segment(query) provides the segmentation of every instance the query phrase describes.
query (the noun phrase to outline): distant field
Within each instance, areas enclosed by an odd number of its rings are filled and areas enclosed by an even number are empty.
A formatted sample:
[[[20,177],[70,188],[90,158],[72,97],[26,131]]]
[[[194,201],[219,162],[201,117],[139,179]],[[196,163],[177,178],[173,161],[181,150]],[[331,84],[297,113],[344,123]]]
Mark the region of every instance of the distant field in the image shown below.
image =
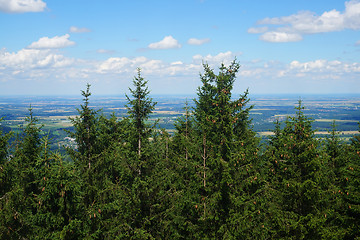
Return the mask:
[[[316,122],[327,122],[331,123],[331,122],[335,121],[335,123],[339,123],[339,122],[343,123],[350,122],[356,123],[360,121],[356,120],[349,120],[333,119],[315,119]]]
[[[339,135],[354,135],[359,134],[359,131],[338,131]],[[273,136],[274,134],[274,133],[270,131],[267,131],[263,132],[259,132],[257,133],[261,136]],[[317,131],[316,130],[315,135],[328,135],[331,134],[327,131]]]
[[[66,120],[70,118],[70,117],[73,118],[74,118],[78,115],[71,115],[67,116],[43,116],[37,117],[41,120],[61,120],[66,119]]]
[[[153,111],[153,113],[164,114],[173,115],[177,114],[181,114],[181,112],[176,111],[162,110],[157,110]]]
[[[33,98],[13,97],[6,98],[0,96],[0,117],[5,118],[1,124],[17,132],[20,125],[24,124],[25,117],[28,116],[30,103],[33,109],[34,116],[38,118],[40,124],[43,124],[43,132],[50,133],[56,147],[59,143],[67,142],[64,138],[68,135],[63,129],[72,129],[72,125],[68,117],[76,117],[77,110],[82,102],[82,96],[76,96],[74,97],[37,97]],[[313,128],[317,136],[326,135],[331,128],[331,124],[335,120],[337,130],[340,132],[342,138],[349,137],[358,133],[358,123],[360,120],[360,95],[356,96],[306,96],[302,98],[302,103],[305,108],[303,114],[314,119]],[[278,121],[283,122],[290,116],[294,116],[296,111],[294,108],[298,105],[299,96],[250,96],[251,100],[248,106],[252,105],[256,106],[250,112],[250,117],[252,120],[253,130],[265,139],[273,134],[274,122]],[[170,133],[174,132],[174,124],[178,118],[184,114],[184,108],[186,100],[190,109],[194,106],[194,101],[185,99],[193,99],[193,97],[178,96],[157,96],[152,98],[157,102],[156,108],[149,120],[148,123],[153,124],[157,119],[160,127],[165,129]],[[128,103],[124,97],[110,96],[99,97],[91,96],[90,101],[90,107],[96,109],[102,109],[102,112],[106,117],[113,113],[117,119],[121,119],[126,116],[127,108],[124,106]]]

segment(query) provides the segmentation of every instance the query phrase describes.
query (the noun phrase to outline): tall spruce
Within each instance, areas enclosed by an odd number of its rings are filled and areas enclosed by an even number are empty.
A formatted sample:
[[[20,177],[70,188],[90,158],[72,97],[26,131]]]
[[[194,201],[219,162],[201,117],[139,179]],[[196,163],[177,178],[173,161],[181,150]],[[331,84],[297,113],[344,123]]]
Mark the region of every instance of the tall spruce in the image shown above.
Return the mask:
[[[344,198],[344,194],[347,182],[345,181],[346,177],[347,168],[351,154],[349,150],[349,146],[342,141],[340,137],[340,133],[336,129],[336,124],[333,120],[329,134],[324,141],[324,147],[321,154],[324,162],[323,172],[325,176],[326,186],[324,189],[326,191],[325,200],[323,203],[326,208],[324,215],[326,218],[326,228],[324,229],[322,237],[326,239],[346,239],[348,225],[350,218],[343,212],[347,210],[346,206],[346,202]]]
[[[201,196],[202,216],[204,227],[203,229],[205,236],[212,238],[221,236],[229,232],[228,231],[226,224],[236,200],[233,198],[233,194],[237,194],[232,187],[237,184],[241,184],[242,179],[238,179],[236,176],[240,170],[235,156],[244,148],[244,142],[249,143],[245,145],[253,155],[256,151],[253,144],[249,144],[256,142],[250,125],[249,112],[253,106],[246,106],[249,101],[247,89],[238,99],[232,99],[232,92],[237,73],[240,67],[239,63],[235,60],[227,67],[222,64],[217,75],[207,64],[204,64],[204,73],[200,75],[202,85],[198,89],[198,97],[195,101],[194,116],[195,122],[195,126],[198,136],[198,141],[200,161],[198,163],[201,170],[202,184]]]
[[[128,223],[134,231],[129,232],[129,238],[149,238],[158,234],[154,225],[157,224],[154,215],[157,211],[153,207],[158,205],[158,191],[155,173],[157,170],[157,156],[152,150],[150,142],[150,138],[153,133],[154,127],[147,122],[151,114],[155,108],[156,102],[149,96],[150,92],[147,85],[148,82],[141,75],[141,71],[138,67],[137,75],[133,80],[133,84],[134,88],[129,88],[132,97],[126,95],[128,102],[126,106],[128,110],[129,130],[130,128],[128,142],[131,148],[126,153],[125,163],[126,163],[131,172],[129,179],[128,193],[133,204],[130,214],[132,218]]]
[[[345,167],[341,181],[344,187],[337,193],[344,199],[344,204],[342,210],[345,215],[347,219],[346,223],[347,227],[346,229],[347,231],[345,237],[349,239],[360,239],[360,134],[356,134],[351,140],[351,143],[347,150],[348,150],[349,156],[346,168]],[[359,133],[360,133],[360,122],[359,124]]]
[[[6,212],[5,207],[8,203],[9,199],[8,194],[12,186],[11,181],[10,173],[11,175],[11,169],[9,169],[10,165],[8,157],[9,148],[8,144],[9,138],[10,140],[11,133],[4,134],[2,130],[2,126],[0,124],[0,209],[2,209],[0,212],[0,239],[4,239],[10,234],[10,230],[7,225],[7,219],[11,219],[14,215],[8,215],[9,212]],[[0,122],[1,123],[3,119],[1,117]]]
[[[82,172],[86,171],[91,169],[92,164],[96,159],[94,155],[98,154],[97,147],[97,123],[98,119],[97,114],[99,112],[94,110],[89,107],[89,97],[91,96],[90,87],[88,83],[85,91],[82,90],[83,102],[80,109],[77,109],[79,116],[70,119],[74,126],[76,132],[69,132],[69,135],[74,138],[77,145],[77,151],[71,151],[70,149],[70,153],[75,159],[75,161],[79,166]]]
[[[296,239],[319,239],[323,235],[326,212],[326,188],[324,180],[326,178],[321,157],[319,150],[319,142],[314,136],[314,131],[312,128],[312,120],[304,115],[302,102],[299,100],[295,116],[288,117],[286,121],[283,129],[276,128],[275,135],[270,143],[268,150],[270,164],[269,171],[272,186],[276,191],[273,199],[274,203],[273,208],[280,208],[275,211],[273,220],[276,230],[273,237],[278,238],[284,238],[292,237]]]
[[[90,84],[87,84],[86,90],[81,91],[83,98],[83,103],[77,111],[79,115],[75,118],[71,118],[74,128],[74,132],[68,132],[70,137],[74,138],[76,143],[76,148],[67,148],[69,153],[73,160],[77,171],[81,177],[81,206],[87,214],[82,215],[83,230],[83,234],[88,237],[98,239],[102,238],[101,223],[98,217],[100,215],[99,210],[100,201],[99,200],[100,196],[98,195],[102,192],[106,176],[104,166],[104,159],[106,159],[103,154],[104,149],[104,145],[102,141],[100,141],[101,137],[100,124],[99,110],[95,110],[90,107],[90,98],[91,94],[90,89]]]
[[[16,145],[8,166],[7,170],[8,183],[11,184],[9,190],[5,195],[1,202],[2,208],[1,214],[2,216],[2,222],[6,227],[3,238],[6,239],[12,239],[27,238],[33,234],[35,228],[34,219],[34,215],[36,212],[36,197],[39,193],[36,176],[36,162],[41,150],[40,143],[40,130],[41,126],[38,125],[38,120],[33,114],[32,109],[30,105],[29,114],[25,119],[25,124],[22,128],[20,133],[17,137],[16,141]]]
[[[147,144],[148,144],[152,129],[146,122],[155,108],[156,103],[152,99],[149,95],[150,91],[148,89],[147,82],[141,75],[141,70],[139,67],[137,70],[137,76],[133,80],[134,89],[129,88],[131,95],[131,99],[127,94],[126,96],[128,103],[126,106],[128,110],[129,117],[132,122],[134,133],[136,137],[132,143],[133,148],[136,149],[137,153],[140,158]]]
[[[0,124],[0,195],[2,197],[8,189],[9,185],[7,183],[9,180],[6,171],[8,163],[8,152],[9,154],[8,142],[12,134],[13,133],[8,133],[4,134],[1,126]],[[0,117],[0,123],[3,121],[2,117],[1,119]]]

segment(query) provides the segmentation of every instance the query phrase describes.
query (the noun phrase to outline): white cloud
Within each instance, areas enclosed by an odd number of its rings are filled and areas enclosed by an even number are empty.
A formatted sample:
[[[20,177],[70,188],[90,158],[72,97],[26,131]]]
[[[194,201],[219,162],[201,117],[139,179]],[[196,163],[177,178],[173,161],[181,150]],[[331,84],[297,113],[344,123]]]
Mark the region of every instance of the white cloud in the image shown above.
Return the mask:
[[[96,70],[99,73],[106,73],[111,72],[115,73],[130,72],[132,71],[149,60],[145,57],[139,57],[131,59],[126,57],[113,57],[104,61],[99,64]]]
[[[112,50],[104,49],[99,49],[95,52],[102,54],[113,54],[117,51]]]
[[[340,31],[347,29],[358,30],[360,29],[360,0],[352,0],[345,3],[345,10],[342,12],[334,9],[329,11],[325,11],[320,16],[315,13],[307,11],[302,11],[289,16],[272,18],[268,18],[258,21],[257,25],[273,25],[276,29],[265,29],[269,26],[265,26],[256,28],[251,28],[247,31],[250,33],[264,33],[260,38],[261,40],[266,41],[275,42],[298,41],[302,40],[301,34],[312,34],[329,32]],[[283,41],[274,41],[274,39],[280,39]]]
[[[323,78],[325,76],[333,78],[338,78],[346,74],[352,73],[352,74],[360,72],[360,63],[355,62],[351,63],[343,62],[336,60],[331,61],[322,59],[306,62],[292,61],[284,71],[284,75],[289,75],[305,77],[316,79],[320,76]]]
[[[302,40],[302,36],[298,34],[293,33],[279,32],[267,32],[260,36],[260,40],[271,42],[294,42]]]
[[[48,48],[25,48],[16,52],[9,52],[5,49],[0,49],[0,81],[10,81],[15,80],[22,84],[32,84],[37,81],[45,81],[63,86],[71,82],[72,86],[79,86],[85,82],[102,82],[101,86],[114,93],[126,90],[131,84],[131,80],[136,74],[136,67],[142,68],[144,76],[158,93],[171,92],[171,93],[190,92],[194,93],[199,83],[198,73],[203,71],[202,63],[206,62],[216,71],[222,62],[228,66],[235,57],[242,54],[229,51],[211,55],[196,55],[187,60],[174,59],[169,62],[157,59],[153,59],[142,56],[132,58],[126,57],[112,57],[102,60],[72,59],[61,54],[61,50]],[[267,62],[257,59],[252,61],[241,61],[241,67],[238,74],[239,86],[237,92],[249,87],[251,92],[258,89],[268,93],[275,92],[279,89],[294,91],[298,91],[298,86],[307,86],[304,91],[331,91],[339,89],[345,91],[359,91],[353,89],[359,89],[358,77],[360,73],[360,62],[346,62],[335,60],[315,59],[311,61],[300,61],[296,60],[285,63],[271,61]],[[325,88],[315,88],[323,84]],[[99,51],[106,53],[107,49]],[[20,80],[32,80],[23,82]],[[60,44],[50,44],[54,46]],[[292,84],[296,82],[296,87]]]
[[[165,36],[164,39],[158,42],[152,43],[147,46],[151,49],[166,49],[177,48],[181,48],[181,44],[175,39],[171,36]]]
[[[62,48],[70,46],[75,45],[75,42],[69,40],[70,35],[68,34],[66,34],[62,36],[56,36],[52,38],[44,37],[40,38],[37,42],[34,42],[28,46],[28,48],[33,49],[51,49]]]
[[[198,55],[193,56],[193,62],[197,64],[202,64],[202,62],[207,63],[210,65],[219,66],[220,63],[224,63],[226,65],[230,64],[234,59],[236,56],[235,54],[230,51],[227,52],[221,53],[220,53],[214,56],[210,55],[210,54],[206,56]]]
[[[146,58],[142,56],[142,57],[131,58],[123,57],[114,57],[98,63],[95,69],[95,72],[103,75],[116,74],[123,74],[128,75],[128,78],[132,78],[138,67],[141,68],[143,73],[148,75],[157,76],[163,76],[161,77],[180,75],[196,75],[201,69],[201,62],[196,64],[186,64],[181,61],[169,62],[170,63],[159,60]]]
[[[356,42],[355,45],[359,46],[360,44],[360,40]]]
[[[248,33],[255,34],[263,33],[267,31],[268,31],[268,27],[258,27],[256,28],[250,28],[248,29]]]
[[[359,30],[360,28],[360,1],[358,0],[354,0],[345,3],[346,9],[344,16],[345,20],[346,28],[349,28],[355,30]]]
[[[0,11],[1,11],[9,13],[15,13],[34,12],[40,12],[44,11],[46,7],[46,3],[45,3],[41,0],[0,0]]]
[[[71,29],[69,29],[71,33],[80,33],[91,32],[91,30],[87,28],[80,28],[73,26],[71,27],[69,28]]]
[[[190,38],[187,42],[188,44],[193,45],[202,45],[211,41],[210,40],[209,38],[202,39]]]
[[[0,52],[0,66],[10,69],[28,69],[46,67],[63,67],[71,65],[74,61],[71,59],[67,58],[63,55],[54,53],[49,50],[29,49],[23,49],[15,53],[5,52]]]

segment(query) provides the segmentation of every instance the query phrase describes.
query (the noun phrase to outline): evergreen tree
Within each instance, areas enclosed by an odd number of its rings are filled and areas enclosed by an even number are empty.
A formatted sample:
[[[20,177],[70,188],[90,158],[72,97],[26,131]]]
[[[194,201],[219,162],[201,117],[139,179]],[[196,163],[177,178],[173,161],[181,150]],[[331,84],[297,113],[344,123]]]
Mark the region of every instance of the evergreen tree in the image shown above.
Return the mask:
[[[34,196],[37,204],[36,208],[36,212],[33,217],[34,233],[34,238],[41,239],[78,239],[84,236],[81,230],[80,203],[81,198],[80,185],[80,180],[75,171],[74,165],[63,161],[62,156],[58,153],[54,153],[50,151],[49,146],[50,142],[48,136],[42,137],[41,151],[36,163],[36,182],[39,194]]]
[[[9,179],[7,179],[7,175],[6,171],[8,163],[8,142],[11,136],[11,133],[3,134],[2,129],[0,124],[0,195],[0,196],[4,196],[4,195],[8,189],[9,185],[8,184]],[[0,123],[1,123],[2,119],[1,117],[0,119]]]
[[[40,152],[40,128],[37,124],[38,119],[34,117],[30,106],[29,112],[29,116],[25,118],[25,126],[22,130],[21,134],[17,136],[17,145],[15,146],[15,150],[7,168],[7,177],[10,187],[2,199],[2,208],[1,215],[3,216],[1,225],[6,227],[3,237],[11,239],[30,237],[34,231],[33,216],[36,211],[36,201],[34,197],[39,193],[36,182],[36,164],[37,158]]]
[[[81,200],[81,207],[87,213],[82,215],[82,226],[84,235],[96,239],[103,239],[102,223],[99,217],[103,208],[108,202],[102,198],[102,194],[107,187],[106,184],[108,180],[107,171],[112,164],[108,161],[113,159],[107,156],[111,141],[118,136],[117,131],[113,131],[110,135],[109,130],[118,130],[114,117],[108,121],[103,117],[99,117],[99,110],[95,110],[89,107],[89,97],[91,96],[90,87],[88,83],[86,90],[82,91],[83,103],[78,111],[79,116],[71,119],[75,130],[74,132],[69,132],[70,137],[74,138],[77,145],[76,149],[68,148],[68,152],[72,158],[77,169],[82,179],[81,184],[82,193]]]
[[[78,166],[83,173],[91,169],[91,166],[96,159],[95,156],[99,153],[98,149],[97,140],[97,126],[98,118],[97,113],[99,112],[94,110],[89,107],[89,98],[91,95],[90,88],[91,84],[87,84],[87,87],[85,91],[82,91],[83,101],[83,105],[81,105],[81,109],[77,109],[79,116],[74,118],[70,118],[75,128],[75,132],[68,132],[70,136],[74,138],[77,145],[77,151],[69,150],[70,155],[73,157],[74,161]]]
[[[336,131],[336,126],[335,121],[331,124],[331,129],[329,132],[329,136],[325,139],[324,148],[321,153],[324,162],[324,166],[322,170],[324,173],[326,184],[324,188],[326,190],[325,201],[322,202],[326,208],[324,215],[326,218],[325,228],[323,232],[323,238],[342,239],[346,238],[348,221],[349,219],[344,212],[346,203],[344,201],[343,195],[345,190],[344,189],[346,184],[344,180],[349,160],[349,152],[348,145],[341,141],[339,135],[340,133]]]
[[[197,157],[199,153],[198,137],[195,132],[193,116],[187,101],[184,108],[185,112],[184,115],[178,118],[174,125],[176,130],[170,141],[170,146],[169,161],[167,162],[166,171],[167,180],[170,184],[167,196],[170,196],[167,209],[165,209],[166,217],[164,227],[162,231],[167,234],[163,237],[170,239],[200,238],[204,235],[200,232],[199,220],[203,213],[202,207],[199,202],[199,194],[201,191],[201,184],[199,184],[199,176],[201,172],[199,162]]]
[[[11,186],[11,180],[9,176],[10,174],[8,155],[8,142],[10,138],[11,134],[12,133],[3,134],[2,129],[0,124],[0,210],[1,209],[4,209],[4,204],[5,206],[8,200],[8,191],[10,190]],[[0,239],[4,239],[8,234],[11,230],[7,228],[5,219],[9,218],[8,217],[5,212],[6,211],[2,210],[0,212]],[[0,119],[0,123],[1,123],[2,119]]]
[[[323,171],[322,162],[318,147],[319,143],[315,138],[310,119],[304,115],[301,101],[300,100],[295,117],[288,117],[285,127],[281,130],[278,126],[275,131],[275,137],[273,137],[268,150],[268,158],[270,166],[269,173],[271,177],[272,186],[276,191],[277,195],[274,195],[273,202],[275,209],[275,217],[272,221],[277,229],[274,236],[276,238],[281,237],[299,239],[317,239],[321,238],[324,228],[325,216],[326,212],[325,197],[326,191],[324,179],[326,178]]]
[[[124,203],[131,204],[131,208],[126,209],[125,218],[129,220],[123,224],[127,228],[123,230],[122,235],[129,239],[146,238],[158,235],[156,227],[156,218],[157,210],[153,207],[158,205],[158,195],[159,189],[154,174],[157,170],[158,163],[148,138],[152,137],[154,126],[150,126],[147,122],[156,104],[149,96],[150,91],[148,90],[147,83],[141,75],[141,70],[137,68],[137,75],[133,80],[134,89],[129,88],[132,98],[126,95],[128,102],[126,106],[128,110],[128,118],[124,120],[128,122],[127,129],[128,133],[126,141],[123,145],[117,148],[124,155],[120,164],[126,167],[122,172],[122,179],[124,184],[123,188],[127,198]]]
[[[342,207],[342,212],[346,218],[346,230],[345,239],[360,239],[360,134],[354,136],[351,140],[351,145],[347,147],[348,159],[346,167],[343,172],[341,179],[342,186],[336,194],[337,194],[343,198],[344,203]],[[360,122],[359,124],[359,130],[360,128]]]
[[[229,233],[227,222],[234,206],[243,200],[237,195],[241,193],[239,188],[234,186],[243,186],[244,175],[239,173],[246,169],[246,165],[252,166],[252,158],[249,153],[253,156],[257,154],[255,135],[251,129],[249,115],[252,106],[248,107],[246,105],[249,101],[247,91],[237,99],[232,100],[232,89],[240,66],[235,60],[227,67],[222,64],[217,75],[207,64],[204,64],[204,73],[200,77],[202,82],[202,86],[198,88],[198,99],[195,100],[194,117],[200,155],[199,168],[201,172],[202,179],[201,198],[202,213],[203,229],[205,236],[212,238],[223,236]],[[238,156],[244,154],[249,161],[247,164],[238,164]]]
[[[194,120],[191,114],[190,109],[190,108],[187,101],[186,100],[184,109],[185,111],[184,115],[178,118],[174,125],[176,131],[173,137],[173,147],[176,152],[181,155],[181,158],[185,158],[185,160],[187,160],[192,157],[194,153],[193,149],[194,127]]]
[[[151,132],[152,128],[150,128],[146,122],[154,109],[156,104],[149,96],[150,91],[148,90],[147,83],[141,75],[141,71],[138,67],[137,71],[137,75],[133,81],[134,89],[129,88],[132,96],[132,100],[127,94],[126,97],[128,101],[127,106],[129,117],[132,121],[134,132],[136,135],[136,142],[132,142],[132,146],[136,149],[140,158],[144,148],[148,142]]]

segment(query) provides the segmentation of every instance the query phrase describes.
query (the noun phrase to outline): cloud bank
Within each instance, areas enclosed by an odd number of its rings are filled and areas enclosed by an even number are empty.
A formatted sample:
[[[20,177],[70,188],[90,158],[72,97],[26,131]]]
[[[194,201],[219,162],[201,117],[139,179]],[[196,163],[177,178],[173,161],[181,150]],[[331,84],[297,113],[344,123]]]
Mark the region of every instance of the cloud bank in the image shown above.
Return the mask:
[[[342,12],[334,9],[330,11],[325,12],[320,15],[309,11],[302,11],[289,16],[270,18],[263,19],[257,22],[257,25],[266,25],[264,26],[255,27],[247,29],[249,33],[256,34],[262,33],[259,40],[271,42],[287,42],[300,41],[304,38],[301,36],[308,34],[313,34],[338,31],[342,31],[347,29],[354,30],[360,30],[360,0],[352,0],[345,3],[345,10]]]
[[[35,12],[40,12],[44,11],[46,7],[46,3],[45,3],[41,0],[0,0],[0,11],[8,13],[16,13]]]

